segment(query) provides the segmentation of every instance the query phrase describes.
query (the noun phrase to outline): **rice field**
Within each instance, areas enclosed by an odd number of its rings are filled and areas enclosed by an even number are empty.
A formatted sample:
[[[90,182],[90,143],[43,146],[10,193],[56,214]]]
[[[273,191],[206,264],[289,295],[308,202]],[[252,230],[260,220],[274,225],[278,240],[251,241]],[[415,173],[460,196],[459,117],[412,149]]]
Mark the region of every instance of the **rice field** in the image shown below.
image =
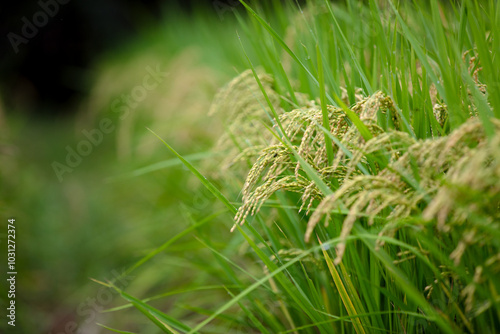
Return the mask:
[[[311,1],[244,2],[216,7],[218,15],[208,15],[200,9],[189,18],[173,14],[162,30],[144,32],[143,38],[118,55],[112,55],[102,61],[90,95],[75,122],[77,129],[96,129],[106,118],[113,126],[89,158],[62,175],[64,181],[49,187],[55,175],[40,176],[32,169],[22,182],[47,192],[46,202],[35,204],[17,192],[20,217],[30,218],[25,209],[31,206],[54,231],[62,228],[54,222],[65,214],[82,234],[74,238],[81,246],[69,247],[69,258],[79,259],[72,266],[70,283],[81,288],[67,301],[78,333],[175,333],[496,333],[500,331],[500,64],[500,7],[495,0],[433,1]],[[133,106],[119,99],[122,93],[134,94],[155,68],[159,84]],[[52,144],[59,150],[46,160],[65,162],[67,153],[57,137]],[[51,264],[58,251],[47,248],[43,253],[26,255],[27,263],[44,255]],[[3,166],[7,174],[25,162],[13,159]],[[86,131],[79,133],[69,147],[77,149]],[[68,210],[54,205],[66,195],[70,205]],[[59,302],[70,291],[57,288]],[[43,233],[44,242],[60,242]],[[43,298],[33,287],[32,298]],[[86,302],[93,295],[98,307]]]

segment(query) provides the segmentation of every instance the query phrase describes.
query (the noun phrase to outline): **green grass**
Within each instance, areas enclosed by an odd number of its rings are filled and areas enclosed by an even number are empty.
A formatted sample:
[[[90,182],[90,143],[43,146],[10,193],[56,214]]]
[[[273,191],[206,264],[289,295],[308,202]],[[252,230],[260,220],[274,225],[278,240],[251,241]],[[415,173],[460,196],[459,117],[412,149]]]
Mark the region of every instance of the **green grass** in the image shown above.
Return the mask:
[[[499,57],[500,9],[495,1],[464,1],[460,4],[439,2],[353,1],[333,5],[327,1],[310,1],[300,9],[290,2],[273,1],[251,6],[242,2],[248,13],[235,12],[241,57],[256,81],[250,84],[247,71],[224,90],[212,108],[225,110],[223,119],[228,133],[213,151],[229,156],[230,166],[193,165],[166,142],[166,155],[173,153],[214,197],[203,210],[186,209],[184,220],[191,226],[151,252],[130,269],[140,276],[141,266],[159,254],[173,255],[168,250],[178,242],[184,255],[197,243],[196,256],[185,255],[185,266],[192,268],[185,283],[176,288],[184,298],[172,299],[166,286],[165,298],[142,300],[116,288],[126,301],[143,313],[160,330],[167,333],[393,333],[492,333],[500,331],[499,262],[500,182],[498,146],[500,142],[500,61]],[[246,94],[250,101],[239,105],[223,101]],[[235,231],[230,236],[227,232],[232,225]],[[217,175],[217,167],[227,171]],[[109,310],[123,312],[124,307]]]

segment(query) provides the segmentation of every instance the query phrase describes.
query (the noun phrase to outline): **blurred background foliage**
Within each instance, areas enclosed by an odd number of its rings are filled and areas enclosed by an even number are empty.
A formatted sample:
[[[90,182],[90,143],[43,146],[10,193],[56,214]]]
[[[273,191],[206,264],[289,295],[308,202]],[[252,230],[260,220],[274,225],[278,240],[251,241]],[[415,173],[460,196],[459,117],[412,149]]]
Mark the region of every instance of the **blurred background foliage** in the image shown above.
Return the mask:
[[[161,4],[154,2],[74,2],[60,6],[60,12],[15,54],[8,43],[2,47],[0,114],[0,179],[1,185],[0,206],[2,222],[12,216],[17,219],[18,313],[16,330],[20,333],[64,333],[68,332],[98,333],[107,331],[95,325],[96,321],[112,324],[112,316],[89,313],[88,298],[95,298],[100,287],[88,278],[113,279],[113,273],[119,272],[188,226],[186,206],[191,214],[199,213],[213,200],[202,189],[193,197],[193,189],[199,187],[146,127],[150,128],[184,154],[199,153],[194,160],[210,158],[205,151],[211,147],[222,127],[216,117],[207,117],[208,109],[217,89],[244,68],[241,50],[237,48],[236,23],[230,9],[244,10],[224,1],[194,6],[188,2]],[[191,239],[153,260],[155,270],[143,269],[128,288],[142,296],[150,286],[160,290],[179,289],[190,281],[198,279],[193,263],[203,266],[207,254],[200,243]],[[111,118],[114,128],[71,173],[65,173],[60,183],[52,167],[54,160],[65,164],[68,145],[74,149],[84,137],[82,131],[96,129],[103,118]],[[147,67],[158,68],[168,76],[122,120],[111,109],[112,103],[142,83]],[[12,4],[2,14],[2,31],[20,31],[22,16],[39,11],[39,6]],[[129,328],[145,333],[143,318],[133,311],[127,321]],[[143,174],[141,168],[164,160],[164,168]],[[220,237],[228,233],[229,226],[212,227]],[[107,308],[124,302],[115,297],[112,302],[97,306]],[[5,228],[0,234],[3,246],[6,235]],[[2,292],[2,308],[6,305]],[[78,324],[73,330],[70,324],[74,322]]]

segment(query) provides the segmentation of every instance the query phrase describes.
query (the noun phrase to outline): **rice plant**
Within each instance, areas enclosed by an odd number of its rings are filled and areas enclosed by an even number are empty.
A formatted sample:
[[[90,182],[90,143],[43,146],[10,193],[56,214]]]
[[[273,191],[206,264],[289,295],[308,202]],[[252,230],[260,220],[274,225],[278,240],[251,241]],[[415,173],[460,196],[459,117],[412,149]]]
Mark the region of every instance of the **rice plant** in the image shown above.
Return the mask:
[[[173,304],[162,311],[120,290],[123,297],[166,333],[462,333],[494,333],[500,331],[500,123],[499,58],[500,6],[494,1],[437,2],[349,1],[339,4],[326,1],[309,1],[301,7],[298,3],[274,1],[249,5],[242,1],[248,15],[235,11],[242,56],[249,68],[220,90],[209,113],[220,118],[226,130],[214,148],[223,158],[196,168],[166,143],[165,144],[224,206],[225,217],[213,214],[219,209],[217,201],[198,217],[190,216],[195,237],[213,256],[198,279],[186,291],[214,283],[224,287],[225,294],[214,292],[210,301],[186,298],[185,312],[175,311],[180,305]],[[233,235],[223,238],[200,227],[208,222],[233,228]]]

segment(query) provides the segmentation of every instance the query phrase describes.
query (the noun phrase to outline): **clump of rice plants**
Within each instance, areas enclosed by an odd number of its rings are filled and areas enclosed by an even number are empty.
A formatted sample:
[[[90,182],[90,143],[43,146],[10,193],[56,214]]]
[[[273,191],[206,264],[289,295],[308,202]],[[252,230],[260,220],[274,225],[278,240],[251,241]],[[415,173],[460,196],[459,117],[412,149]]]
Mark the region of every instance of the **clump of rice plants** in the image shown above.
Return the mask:
[[[300,193],[301,209],[307,205],[307,212],[314,211],[310,216],[304,238],[310,243],[315,227],[323,220],[325,225],[339,224],[341,241],[336,247],[335,265],[341,264],[346,247],[345,238],[350,234],[355,223],[364,223],[368,226],[378,226],[379,247],[385,244],[383,236],[395,237],[398,232],[410,228],[417,231],[433,231],[435,241],[446,240],[449,251],[446,255],[454,263],[452,267],[437,259],[433,259],[434,264],[447,270],[438,270],[436,280],[449,277],[460,287],[458,292],[463,302],[459,307],[462,315],[479,309],[483,312],[493,305],[488,292],[474,296],[478,282],[484,287],[493,284],[499,274],[497,236],[490,234],[500,225],[500,171],[499,166],[500,122],[492,120],[496,135],[489,141],[479,120],[472,118],[447,136],[418,141],[405,132],[394,130],[384,131],[376,123],[378,113],[389,113],[393,103],[380,92],[353,107],[373,135],[371,139],[365,140],[355,126],[348,126],[348,116],[332,106],[329,115],[331,135],[341,138],[335,150],[335,160],[329,165],[321,125],[322,112],[319,108],[298,109],[282,115],[281,121],[296,151],[317,173],[334,192],[325,196],[296,160],[292,151],[284,143],[274,143],[262,149],[246,180],[243,190],[243,202],[235,218],[236,223],[243,223],[248,215],[258,213],[260,206],[276,192],[282,190]],[[471,283],[460,277],[459,265],[468,247],[475,248],[478,244],[494,252],[482,262],[468,264],[478,274]],[[429,285],[420,287],[424,291],[444,290],[445,295],[450,293],[451,285],[436,285],[429,279]],[[394,262],[399,264],[416,256],[402,252]],[[485,266],[489,268],[489,277],[481,277]],[[337,215],[339,209],[345,211],[346,215]],[[418,235],[414,241],[418,245]]]
[[[189,311],[174,319],[166,314],[176,311],[176,304],[163,312],[122,292],[125,298],[165,332],[210,333],[227,332],[262,333],[492,333],[500,330],[500,186],[500,59],[500,8],[494,1],[481,2],[469,0],[460,3],[359,2],[350,0],[336,6],[327,1],[308,1],[306,7],[275,1],[250,6],[242,1],[249,17],[235,11],[239,24],[242,54],[250,67],[219,92],[209,112],[223,115],[227,131],[214,149],[226,154],[218,163],[217,181],[225,187],[221,191],[167,143],[168,147],[224,206],[234,219],[223,220],[234,231],[230,240],[190,227],[216,258],[203,267],[208,275],[214,274],[229,294],[226,298],[214,293],[214,304],[198,306],[196,298],[189,299]],[[209,208],[200,222],[215,219]]]

